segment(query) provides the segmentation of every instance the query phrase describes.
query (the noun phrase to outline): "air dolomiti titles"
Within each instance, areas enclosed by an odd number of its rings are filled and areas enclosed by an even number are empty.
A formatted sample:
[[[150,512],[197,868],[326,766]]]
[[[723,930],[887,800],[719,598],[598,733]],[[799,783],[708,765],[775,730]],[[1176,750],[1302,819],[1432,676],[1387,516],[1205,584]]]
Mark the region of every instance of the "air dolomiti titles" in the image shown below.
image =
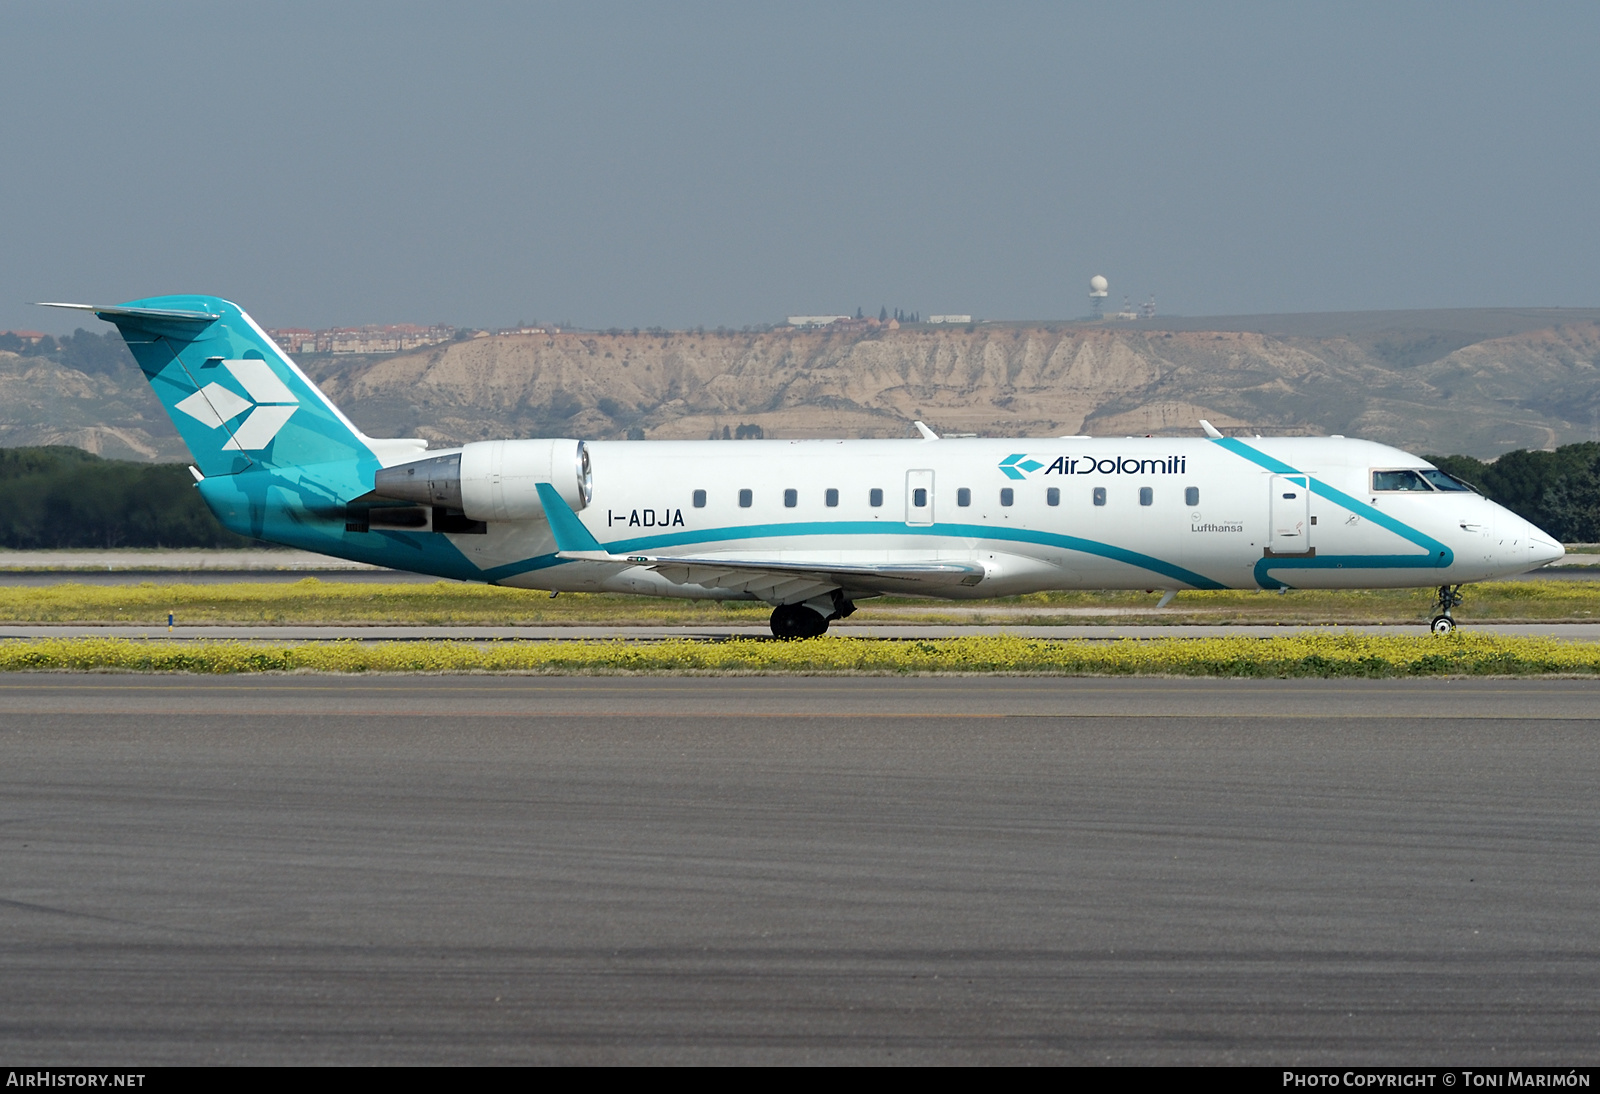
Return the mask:
[[[1110,457],[1104,458],[1059,456],[1045,468],[1044,474],[1076,475],[1089,474],[1186,474],[1186,458],[1182,456],[1172,456],[1163,458]]]

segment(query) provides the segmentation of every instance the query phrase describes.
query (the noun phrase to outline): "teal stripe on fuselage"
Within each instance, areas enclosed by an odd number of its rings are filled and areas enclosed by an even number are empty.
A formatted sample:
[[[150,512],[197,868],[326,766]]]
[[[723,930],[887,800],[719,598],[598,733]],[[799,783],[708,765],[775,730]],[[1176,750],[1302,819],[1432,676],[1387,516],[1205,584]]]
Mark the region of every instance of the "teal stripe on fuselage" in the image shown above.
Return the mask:
[[[980,525],[952,524],[913,526],[874,521],[769,523],[765,524],[644,536],[604,543],[605,550],[617,555],[665,548],[706,545],[730,541],[819,536],[871,536],[880,539],[888,535],[972,539],[1022,543],[1059,548],[1110,559],[1156,573],[1198,589],[1224,589],[1224,585],[1202,575],[1153,556],[1078,537],[1039,531]],[[551,565],[553,556],[540,557],[483,572],[486,580],[496,581]]]
[[[1264,588],[1281,588],[1292,587],[1267,573],[1274,569],[1378,569],[1447,568],[1453,564],[1453,551],[1447,545],[1359,500],[1301,471],[1234,438],[1213,439],[1213,443],[1274,473],[1307,477],[1313,492],[1425,549],[1426,555],[1325,555],[1302,558],[1263,558],[1255,564],[1253,573],[1258,584]]]

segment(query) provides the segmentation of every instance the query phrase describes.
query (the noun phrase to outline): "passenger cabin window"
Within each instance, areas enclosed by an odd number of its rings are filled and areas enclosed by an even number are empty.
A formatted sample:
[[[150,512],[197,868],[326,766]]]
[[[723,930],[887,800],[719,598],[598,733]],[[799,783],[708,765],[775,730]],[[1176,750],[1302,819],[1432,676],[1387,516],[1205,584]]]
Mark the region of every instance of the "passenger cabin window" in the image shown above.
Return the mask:
[[[835,488],[830,488],[825,491],[825,505],[828,507],[837,507],[839,503],[839,491]]]
[[[738,499],[740,508],[747,508],[751,507],[753,500],[753,491],[747,488],[739,491]]]
[[[1096,506],[1106,506],[1106,488],[1102,487],[1095,487],[1093,490],[1093,504]]]
[[[693,492],[693,507],[698,508],[705,508],[707,500],[707,492],[703,489],[698,489]]]
[[[961,507],[968,507],[971,503],[971,490],[968,488],[959,488],[957,491],[957,505]]]
[[[1416,470],[1376,470],[1372,472],[1372,488],[1374,492],[1402,492],[1411,491],[1430,492],[1431,488],[1428,483]]]
[[[1199,505],[1200,493],[1199,488],[1190,486],[1185,489],[1185,504],[1192,507]]]
[[[923,508],[927,507],[928,501],[928,492],[926,488],[913,488],[912,495],[912,503],[914,508]]]
[[[1007,487],[1000,490],[1000,504],[1004,507],[1009,507],[1013,505],[1014,501],[1014,489]]]
[[[793,508],[797,506],[798,500],[798,494],[796,489],[790,488],[784,490],[784,506],[788,508]]]
[[[1060,505],[1061,493],[1059,487],[1049,487],[1046,492],[1046,501],[1048,506],[1056,507]]]
[[[874,488],[869,491],[869,504],[873,507],[882,507],[885,494],[881,488]]]
[[[1147,507],[1153,505],[1153,488],[1149,487],[1141,487],[1139,493],[1139,505]]]

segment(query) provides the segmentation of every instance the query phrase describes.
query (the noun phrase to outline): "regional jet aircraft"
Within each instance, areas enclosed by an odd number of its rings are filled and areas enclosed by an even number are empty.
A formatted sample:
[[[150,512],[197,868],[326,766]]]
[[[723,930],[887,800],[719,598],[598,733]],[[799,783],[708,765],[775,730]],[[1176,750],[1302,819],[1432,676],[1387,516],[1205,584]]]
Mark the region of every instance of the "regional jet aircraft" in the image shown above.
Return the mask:
[[[197,489],[224,526],[257,539],[396,569],[528,589],[764,601],[777,637],[818,636],[865,598],[894,593],[967,600],[1057,589],[1165,589],[1238,589],[1436,587],[1435,631],[1450,632],[1461,584],[1520,573],[1563,557],[1554,538],[1413,454],[1352,438],[1227,438],[1208,425],[1198,438],[941,439],[920,423],[921,440],[863,440],[592,442],[569,438],[494,440],[431,451],[423,439],[371,439],[358,430],[239,306],[210,296],[166,296],[111,306],[73,305],[117,326],[193,456]]]

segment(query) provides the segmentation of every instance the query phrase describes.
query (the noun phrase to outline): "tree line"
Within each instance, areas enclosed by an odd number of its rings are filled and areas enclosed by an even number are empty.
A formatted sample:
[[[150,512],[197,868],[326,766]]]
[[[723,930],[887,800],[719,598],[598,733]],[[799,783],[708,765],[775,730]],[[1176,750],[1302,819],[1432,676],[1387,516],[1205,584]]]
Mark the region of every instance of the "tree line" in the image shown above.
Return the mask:
[[[16,353],[26,357],[45,357],[81,372],[106,374],[138,366],[119,333],[113,330],[101,335],[78,327],[72,334],[57,338],[47,335],[36,343],[25,340],[12,332],[0,332],[0,351]]]
[[[224,548],[250,546],[255,542],[224,529],[205,505],[186,466],[179,464],[148,464],[109,460],[66,445],[0,449],[0,546],[15,549],[154,547]]]

